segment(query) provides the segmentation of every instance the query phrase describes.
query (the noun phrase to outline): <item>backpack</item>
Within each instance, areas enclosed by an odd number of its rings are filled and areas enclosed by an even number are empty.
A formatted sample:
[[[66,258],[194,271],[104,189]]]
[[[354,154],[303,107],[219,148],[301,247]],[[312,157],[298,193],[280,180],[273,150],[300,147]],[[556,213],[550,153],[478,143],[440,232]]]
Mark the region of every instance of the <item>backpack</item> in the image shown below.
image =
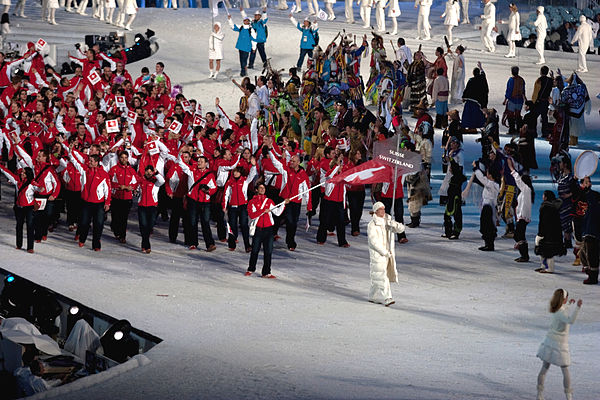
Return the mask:
[[[320,39],[318,31],[314,31],[310,28],[309,29],[310,31],[312,36],[315,44],[315,48],[319,43],[319,41]]]
[[[265,23],[263,26],[264,26],[265,34],[265,39],[269,38],[268,37],[269,32],[268,31],[268,27]]]

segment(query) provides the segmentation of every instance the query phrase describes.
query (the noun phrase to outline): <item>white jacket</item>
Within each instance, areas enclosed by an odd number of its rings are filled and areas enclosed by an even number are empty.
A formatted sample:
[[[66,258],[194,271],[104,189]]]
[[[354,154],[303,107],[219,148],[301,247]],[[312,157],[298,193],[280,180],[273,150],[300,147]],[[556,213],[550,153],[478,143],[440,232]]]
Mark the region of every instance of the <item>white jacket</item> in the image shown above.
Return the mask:
[[[445,12],[442,15],[443,18],[445,16],[444,25],[451,26],[458,26],[460,17],[460,7],[458,1],[448,0],[446,4]]]
[[[495,26],[496,20],[496,14],[495,5],[491,2],[489,2],[485,5],[484,9],[484,13],[482,16],[482,26]]]
[[[564,304],[560,309],[553,314],[549,332],[547,334],[545,339],[540,346],[537,355],[541,359],[555,365],[562,366],[567,366],[571,363],[569,350],[568,339],[570,325],[573,324],[581,308],[576,306],[569,317],[568,312],[568,307]]]
[[[539,41],[541,37],[545,38],[547,34],[547,29],[548,27],[546,18],[543,13],[539,13],[541,14],[538,14],[537,18],[534,23],[535,28],[536,26],[536,31],[538,39]]]
[[[374,214],[373,219],[369,222],[367,230],[368,236],[368,243],[370,258],[370,272],[372,285],[377,286],[389,286],[389,282],[398,282],[396,267],[395,254],[395,239],[392,233],[402,233],[405,229],[404,225],[393,220],[389,214],[386,214],[384,218],[380,218]],[[386,300],[384,299],[371,299],[374,300]]]
[[[588,49],[593,52],[594,48],[593,39],[593,33],[591,25],[586,21],[581,23],[576,32],[572,40],[572,43],[578,42],[579,51],[585,53]]]
[[[511,12],[508,22],[508,40],[510,41],[519,40],[515,38],[515,36],[521,30],[519,29],[520,25],[520,14],[517,12]]]
[[[517,200],[516,215],[518,220],[522,219],[530,223],[532,210],[531,188],[523,182],[520,176],[516,171],[512,171],[511,174],[515,180],[516,184],[520,191]]]
[[[482,206],[488,205],[495,209],[497,205],[497,201],[500,189],[500,185],[496,182],[489,179],[478,169],[474,171],[476,178],[485,186],[482,193]]]

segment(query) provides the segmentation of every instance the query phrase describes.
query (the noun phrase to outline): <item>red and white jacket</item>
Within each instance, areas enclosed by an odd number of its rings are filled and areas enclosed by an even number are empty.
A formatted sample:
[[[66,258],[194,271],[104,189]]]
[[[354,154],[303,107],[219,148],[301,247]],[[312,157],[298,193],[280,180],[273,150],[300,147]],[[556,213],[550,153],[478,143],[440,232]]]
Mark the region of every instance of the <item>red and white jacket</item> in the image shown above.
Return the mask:
[[[201,170],[197,168],[192,169],[179,158],[178,163],[182,170],[188,177],[188,189],[187,196],[198,202],[205,203],[210,203],[210,197],[216,192],[217,188],[214,173],[208,169]],[[208,193],[207,193],[201,189],[202,184],[208,186]],[[196,184],[199,179],[200,181]]]
[[[393,187],[393,183],[389,182],[384,182],[382,186],[382,190],[381,194],[383,198],[392,198]],[[403,176],[398,174],[396,188],[395,199],[403,198],[403,185],[402,180]]]
[[[14,174],[4,166],[0,164],[0,170],[7,178],[10,183],[14,185],[17,190],[16,196],[15,203],[17,207],[22,207],[33,206],[34,202],[34,194],[38,189],[34,182],[30,183],[25,187],[23,187],[24,184],[21,180],[20,176]]]
[[[158,172],[157,174],[148,179],[145,175],[138,176],[139,184],[141,191],[140,197],[138,202],[138,206],[146,207],[150,207],[157,206],[158,202],[158,196],[159,188],[165,183],[165,179]]]
[[[184,173],[181,167],[177,163],[169,169],[167,176],[167,181],[168,183],[165,187],[166,194],[175,198],[183,198],[188,191],[188,175]]]
[[[273,201],[264,195],[259,194],[253,197],[248,204],[248,216],[252,219],[258,218],[256,228],[266,228],[274,225],[273,213],[276,216],[280,216],[286,207],[283,203],[278,207],[276,207]]]
[[[111,197],[111,189],[110,178],[107,172],[103,168],[101,164],[94,168],[79,163],[75,158],[71,152],[69,152],[69,159],[81,175],[82,196],[82,200],[91,203],[105,203],[105,205],[110,205]]]
[[[225,210],[226,206],[236,207],[248,204],[248,185],[252,182],[256,175],[256,166],[252,166],[247,177],[241,176],[237,179],[232,175],[225,184],[222,206]]]
[[[111,168],[109,174],[112,190],[112,196],[114,199],[125,200],[132,200],[133,192],[137,187],[139,183],[139,177],[135,170],[128,164],[123,166],[120,162]],[[131,186],[131,190],[123,189],[119,188],[122,186]]]
[[[282,187],[280,193],[280,197],[287,199],[294,203],[300,203],[304,202],[307,206],[307,211],[312,211],[312,206],[310,192],[308,192],[310,185],[309,177],[303,168],[300,167],[297,171],[289,167],[280,161],[270,151],[269,156],[274,166],[280,173],[282,177]],[[298,194],[305,192],[301,196],[297,196]]]
[[[35,185],[39,187],[38,193],[40,197],[52,197],[56,198],[60,195],[61,184],[59,179],[55,171],[53,166],[47,163],[43,163],[43,165],[41,164],[35,169],[39,171],[38,172],[35,179]]]
[[[329,182],[324,185],[325,187],[325,199],[335,202],[342,202],[345,208],[346,187],[345,183],[331,183]],[[337,175],[342,169],[340,165],[336,165],[326,174],[325,178],[330,179]]]

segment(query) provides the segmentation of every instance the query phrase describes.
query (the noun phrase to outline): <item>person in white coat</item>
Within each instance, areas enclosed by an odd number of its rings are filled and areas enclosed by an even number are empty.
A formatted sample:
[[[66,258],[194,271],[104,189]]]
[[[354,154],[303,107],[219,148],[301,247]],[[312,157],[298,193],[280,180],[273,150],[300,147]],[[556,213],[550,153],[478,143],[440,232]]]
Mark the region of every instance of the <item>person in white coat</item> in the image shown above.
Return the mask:
[[[447,28],[447,38],[450,45],[454,44],[453,43],[453,38],[452,31],[455,26],[458,26],[460,17],[460,8],[458,0],[448,0],[446,4],[445,12],[440,16],[441,19],[445,17],[444,24]]]
[[[377,33],[384,33],[385,31],[385,8],[387,1],[385,0],[375,0],[376,12]]]
[[[494,29],[496,21],[496,12],[495,5],[489,0],[483,0],[484,5],[484,12],[481,16],[482,23],[481,30],[481,39],[483,44],[485,48],[488,52],[495,52],[495,47],[494,42],[492,38],[492,30]]]
[[[363,21],[363,28],[370,28],[371,12],[373,4],[373,0],[359,0],[360,4],[360,14],[361,18]]]
[[[586,55],[588,50],[593,51],[593,41],[594,37],[591,25],[587,21],[586,15],[580,15],[580,24],[573,38],[572,43],[573,44],[577,42],[578,44],[578,68],[575,72],[588,72],[587,65]]]
[[[510,13],[508,23],[508,36],[507,38],[509,49],[508,53],[504,56],[507,58],[512,58],[516,57],[516,46],[515,41],[521,40],[520,28],[520,15],[517,6],[513,3],[509,4]]]
[[[565,289],[556,289],[550,302],[549,311],[553,314],[550,329],[540,346],[537,353],[537,357],[541,359],[543,363],[537,379],[537,400],[543,400],[543,394],[545,377],[551,364],[561,367],[563,375],[563,384],[566,397],[567,400],[572,400],[572,392],[570,375],[568,367],[571,363],[568,341],[569,331],[570,325],[573,324],[582,306],[582,299],[577,300],[577,307],[569,315],[567,303],[571,304],[576,303],[574,299],[569,300],[568,293]]]
[[[401,223],[394,221],[391,215],[385,213],[385,205],[381,202],[376,202],[373,206],[373,218],[369,223],[367,228],[370,259],[370,270],[371,286],[369,294],[369,301],[375,303],[383,304],[387,306],[394,304],[390,286],[390,282],[398,282],[395,257],[395,242],[393,233],[403,233],[406,227]]]
[[[535,63],[539,65],[545,63],[544,53],[545,39],[547,34],[547,30],[548,26],[546,18],[544,15],[544,7],[540,5],[537,9],[537,17],[534,23],[536,30],[537,38],[535,47],[539,55],[539,60]]]
[[[463,17],[462,20],[462,24],[470,24],[469,15],[469,11],[468,13],[469,7],[469,0],[461,0]]]
[[[418,14],[417,27],[418,34],[416,40],[431,40],[430,31],[431,27],[429,22],[429,18],[430,10],[432,4],[432,0],[415,0],[414,8],[419,8]]]
[[[390,17],[392,21],[392,26],[393,28],[391,33],[392,35],[396,35],[398,30],[398,26],[397,19],[401,14],[401,11],[398,2],[398,0],[390,0],[388,3],[387,7],[389,8],[388,13],[388,17]]]
[[[464,54],[463,54],[465,49],[462,45],[458,45],[454,54],[450,49],[446,55],[452,59],[453,63],[450,98],[450,104],[457,104],[461,103],[465,86],[466,74]]]
[[[209,65],[210,73],[209,78],[216,79],[220,70],[221,62],[223,58],[223,46],[224,34],[222,30],[220,22],[215,22],[213,29],[209,38],[209,55],[208,53],[209,61]]]

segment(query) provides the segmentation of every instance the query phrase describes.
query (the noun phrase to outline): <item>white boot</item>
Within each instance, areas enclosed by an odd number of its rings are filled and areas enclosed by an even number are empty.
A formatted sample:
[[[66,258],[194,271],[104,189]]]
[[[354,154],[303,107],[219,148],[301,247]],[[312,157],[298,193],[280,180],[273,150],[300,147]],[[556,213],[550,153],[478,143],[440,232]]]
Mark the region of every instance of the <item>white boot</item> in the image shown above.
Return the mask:
[[[212,69],[210,69],[210,71],[209,78],[213,78],[214,77],[214,73]]]
[[[565,390],[566,400],[571,400],[573,399],[572,394],[572,389],[570,388],[565,388]]]
[[[219,71],[215,71],[213,76],[213,80],[214,79],[216,80],[219,73]]]
[[[544,400],[543,394],[544,386],[542,385],[537,385],[537,395],[536,400]]]

